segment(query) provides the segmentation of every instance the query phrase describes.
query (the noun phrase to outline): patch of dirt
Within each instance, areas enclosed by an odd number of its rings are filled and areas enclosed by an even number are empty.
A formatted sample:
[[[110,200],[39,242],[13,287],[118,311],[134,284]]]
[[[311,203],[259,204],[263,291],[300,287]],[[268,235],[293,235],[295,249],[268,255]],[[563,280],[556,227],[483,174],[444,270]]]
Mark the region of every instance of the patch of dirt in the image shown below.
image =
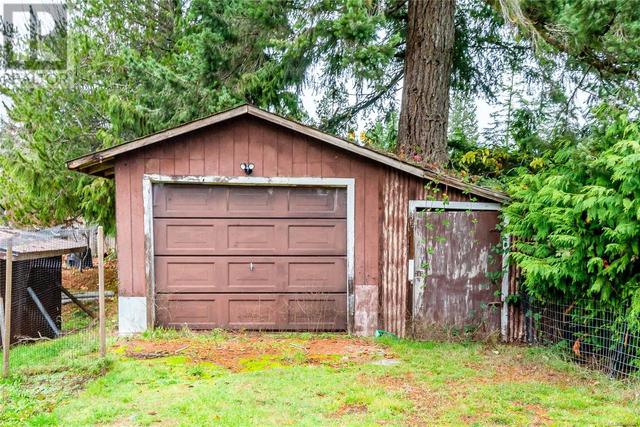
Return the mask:
[[[406,419],[407,425],[426,425],[433,422],[433,420],[437,418],[441,411],[437,403],[441,400],[438,394],[421,385],[416,381],[412,372],[408,372],[401,376],[397,376],[385,375],[381,377],[374,378],[368,377],[368,381],[374,380],[376,384],[380,384],[390,391],[400,392],[409,400],[413,403],[413,409],[412,414]]]
[[[391,353],[388,349],[375,345],[370,340],[351,338],[320,338],[303,341],[304,345],[303,348],[308,360],[311,362],[316,361],[321,362],[326,360],[328,356],[340,356],[341,361],[347,361],[361,363],[386,357],[390,357]]]
[[[94,268],[79,270],[75,268],[68,268],[64,267],[62,270],[62,285],[67,289],[73,292],[80,292],[97,291],[98,287],[98,277],[97,258],[93,259]],[[105,263],[105,289],[113,292],[117,294],[118,285],[117,272],[117,260],[107,260]]]
[[[322,337],[306,339],[272,337],[267,334],[236,333],[223,340],[213,340],[198,337],[188,338],[146,340],[142,339],[134,339],[121,343],[119,350],[129,357],[141,359],[147,359],[179,355],[184,356],[193,362],[210,362],[234,371],[250,370],[252,366],[260,367],[262,363],[267,366],[306,364],[323,364],[336,367],[349,363],[361,363],[389,356],[389,350],[376,345],[371,340],[346,337]]]
[[[576,383],[577,381],[575,377],[554,370],[548,367],[532,364],[526,364],[516,365],[504,364],[506,365],[496,367],[494,374],[489,378],[489,382],[495,383],[500,382],[508,383],[509,382],[543,382],[561,386],[568,386]]]
[[[464,415],[460,416],[460,418],[464,424],[465,425],[476,425],[483,421],[488,419],[490,418],[492,414],[487,412],[484,412],[484,413],[476,415]]]
[[[364,404],[344,404],[332,415],[336,417],[350,416],[354,415],[361,414],[368,412],[368,407]]]
[[[513,359],[511,355],[496,355],[492,353],[493,358],[488,356],[484,362],[466,365],[467,367],[486,374],[448,382],[441,389],[433,390],[417,381],[411,371],[400,376],[386,375],[379,377],[374,377],[362,374],[358,379],[365,384],[381,385],[390,391],[401,392],[405,398],[413,402],[413,409],[406,419],[407,425],[427,425],[432,424],[445,412],[451,410],[451,405],[464,400],[474,388],[481,384],[495,384],[517,382],[542,382],[554,384],[560,387],[576,384],[576,379],[569,375],[556,371],[544,366]],[[547,425],[551,423],[551,419],[545,409],[538,405],[514,402],[514,405],[519,405],[530,415],[531,425]],[[487,419],[491,413],[463,417],[462,421],[466,424],[473,424]]]
[[[488,384],[494,385],[520,383],[544,383],[553,385],[559,388],[571,387],[580,384],[585,385],[584,381],[575,376],[555,370],[541,363],[530,362],[523,360],[522,354],[504,353],[488,348],[483,352],[483,362],[468,363],[464,366],[480,374],[476,376],[470,376],[460,380],[454,380],[446,382],[446,389],[448,393],[447,400],[462,401],[478,386]],[[552,421],[546,409],[538,405],[513,402],[514,406],[518,406],[528,412],[530,425],[537,426],[550,425]],[[463,416],[465,424],[473,424],[492,414],[484,414],[477,416]]]
[[[524,408],[528,412],[533,416],[530,419],[530,425],[534,426],[551,425],[552,421],[548,414],[547,410],[538,405],[532,404],[524,404],[519,402],[515,402],[514,405]]]
[[[465,366],[477,372],[481,372],[487,374],[478,377],[474,377],[470,380],[475,383],[511,383],[534,382],[541,382],[553,384],[559,386],[568,386],[585,383],[579,377],[566,373],[560,372],[542,364],[535,363],[522,360],[522,355],[518,354],[506,354],[488,349],[484,352],[483,362],[479,363],[466,364]]]

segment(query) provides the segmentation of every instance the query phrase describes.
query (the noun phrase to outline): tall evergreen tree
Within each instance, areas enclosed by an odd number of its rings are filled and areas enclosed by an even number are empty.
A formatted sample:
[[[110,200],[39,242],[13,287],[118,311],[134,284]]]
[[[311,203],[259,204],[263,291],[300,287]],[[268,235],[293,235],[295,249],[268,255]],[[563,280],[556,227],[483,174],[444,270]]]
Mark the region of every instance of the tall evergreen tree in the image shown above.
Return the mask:
[[[293,2],[292,25],[296,30],[293,38],[280,44],[283,58],[296,64],[305,64],[310,69],[319,68],[318,77],[312,84],[321,99],[319,108],[320,126],[329,131],[342,132],[352,127],[358,118],[369,117],[373,123],[384,122],[390,111],[398,110],[398,93],[403,82],[398,149],[408,158],[420,152],[418,159],[427,158],[441,164],[446,158],[446,139],[449,86],[456,92],[475,93],[492,98],[495,94],[492,82],[515,57],[520,57],[527,48],[519,43],[502,37],[503,20],[500,14],[486,4],[467,0],[452,1],[358,0],[345,0],[330,2],[315,0],[298,0]]]
[[[447,128],[449,109],[449,93],[455,32],[454,23],[455,0],[409,0],[407,22],[406,48],[404,58],[404,78],[398,135],[398,149],[401,156],[442,166],[446,164],[448,158],[447,147]]]

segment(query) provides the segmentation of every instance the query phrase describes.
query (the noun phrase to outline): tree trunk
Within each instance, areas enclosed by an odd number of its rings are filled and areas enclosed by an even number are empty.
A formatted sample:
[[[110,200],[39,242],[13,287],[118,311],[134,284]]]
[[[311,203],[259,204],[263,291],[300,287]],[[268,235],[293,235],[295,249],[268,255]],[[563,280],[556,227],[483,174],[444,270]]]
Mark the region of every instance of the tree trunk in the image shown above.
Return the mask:
[[[408,9],[408,19],[404,81],[398,132],[398,151],[401,156],[409,160],[434,164],[438,166],[444,166],[448,160],[447,143],[447,128],[449,108],[449,92],[454,40],[454,20],[455,0],[409,0]]]

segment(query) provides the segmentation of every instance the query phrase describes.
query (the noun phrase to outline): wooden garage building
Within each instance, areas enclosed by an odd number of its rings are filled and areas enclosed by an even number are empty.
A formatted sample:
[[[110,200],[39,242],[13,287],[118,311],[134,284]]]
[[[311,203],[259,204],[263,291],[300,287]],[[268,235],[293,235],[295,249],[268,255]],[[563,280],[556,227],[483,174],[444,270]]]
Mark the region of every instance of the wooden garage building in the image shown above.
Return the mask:
[[[272,330],[344,330],[369,336],[378,328],[404,335],[416,296],[411,290],[409,273],[411,248],[410,209],[418,210],[429,192],[435,199],[445,197],[460,209],[468,209],[470,204],[492,206],[505,199],[503,195],[403,161],[391,155],[361,146],[246,104],[193,122],[68,161],[69,169],[115,179],[119,292],[119,325],[121,334],[138,332],[154,326],[209,328],[215,327]]]

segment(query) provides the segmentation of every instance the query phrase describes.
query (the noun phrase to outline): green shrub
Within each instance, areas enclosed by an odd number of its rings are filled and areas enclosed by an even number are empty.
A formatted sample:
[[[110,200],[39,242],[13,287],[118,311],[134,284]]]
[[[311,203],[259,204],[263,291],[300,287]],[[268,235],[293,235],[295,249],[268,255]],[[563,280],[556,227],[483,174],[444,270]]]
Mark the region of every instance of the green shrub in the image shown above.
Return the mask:
[[[523,270],[525,288],[533,296],[543,300],[586,301],[594,307],[622,310],[627,318],[638,326],[640,311],[640,135],[637,119],[631,119],[628,113],[610,105],[604,105],[595,110],[595,120],[585,138],[558,141],[558,149],[544,160],[545,166],[535,174],[525,172],[510,185],[513,202],[505,211],[510,221],[506,231],[518,239],[512,257]]]

